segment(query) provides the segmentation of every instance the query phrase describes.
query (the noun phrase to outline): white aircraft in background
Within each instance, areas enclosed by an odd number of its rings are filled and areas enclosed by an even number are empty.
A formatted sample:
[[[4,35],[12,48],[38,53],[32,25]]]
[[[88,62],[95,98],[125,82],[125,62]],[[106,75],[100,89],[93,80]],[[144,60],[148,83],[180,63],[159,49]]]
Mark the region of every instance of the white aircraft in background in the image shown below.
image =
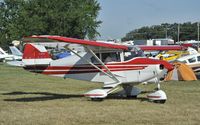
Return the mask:
[[[5,62],[10,65],[15,66],[23,66],[22,58],[22,54],[21,51],[20,51],[14,46],[10,46],[9,48],[11,52],[11,54],[6,53],[1,47],[0,50],[0,60],[1,62]]]
[[[87,97],[89,97],[93,100],[101,100],[107,97],[107,95],[119,88],[119,86],[122,86],[127,96],[137,96],[142,91],[134,86],[138,84],[160,76],[164,71],[168,71],[173,70],[173,66],[169,63],[165,61],[161,60],[152,59],[143,57],[143,51],[139,48],[135,46],[117,45],[119,44],[92,41],[77,39],[58,36],[44,36],[32,36],[23,38],[23,41],[26,42],[24,49],[23,59],[22,60],[24,64],[24,69],[33,72],[40,73],[48,75],[74,79],[83,80],[94,82],[103,83],[103,88],[99,89],[92,90],[84,94]],[[55,60],[52,59],[51,55],[44,46],[40,45],[33,44],[33,42],[43,42],[41,41],[62,42],[73,44],[79,44],[83,46],[85,50],[84,52],[77,52],[73,50],[66,46],[66,48],[74,54],[70,56],[63,58]],[[166,101],[167,97],[164,91],[160,90],[160,86],[159,82],[157,82],[159,90],[155,91],[155,92],[148,95],[149,100],[157,101],[163,103]]]
[[[14,46],[10,46],[9,48],[14,58],[13,60],[10,60],[6,62],[7,64],[12,66],[23,67],[24,65],[24,63],[22,61],[22,55],[23,55],[21,51],[17,48]]]
[[[0,60],[1,62],[5,62],[6,59],[11,59],[9,60],[13,59],[13,56],[8,54],[0,47]]]
[[[15,60],[15,56],[7,53],[1,48],[0,49],[0,61],[4,61],[2,62],[8,61]]]
[[[197,54],[193,54],[182,57],[177,59],[177,61],[181,62],[186,64],[193,69],[194,72],[199,72],[200,70],[200,53],[195,53]]]
[[[21,51],[17,48],[14,46],[9,46],[9,48],[11,52],[12,55],[16,56],[15,59],[16,60],[22,60],[22,55],[23,55]]]
[[[10,54],[6,53],[0,46],[0,60],[3,61],[9,61],[18,60],[18,61],[22,60],[22,54],[15,46],[11,46],[9,47],[12,54]]]

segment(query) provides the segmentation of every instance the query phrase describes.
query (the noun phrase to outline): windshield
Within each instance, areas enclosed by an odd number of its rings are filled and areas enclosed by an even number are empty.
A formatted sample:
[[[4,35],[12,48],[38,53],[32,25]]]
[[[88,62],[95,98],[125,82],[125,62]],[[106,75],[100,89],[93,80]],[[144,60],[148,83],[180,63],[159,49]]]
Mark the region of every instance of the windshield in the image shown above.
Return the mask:
[[[124,60],[126,61],[131,59],[135,57],[144,57],[144,52],[139,48],[134,46],[130,46],[132,47],[129,47],[129,50],[124,52]]]

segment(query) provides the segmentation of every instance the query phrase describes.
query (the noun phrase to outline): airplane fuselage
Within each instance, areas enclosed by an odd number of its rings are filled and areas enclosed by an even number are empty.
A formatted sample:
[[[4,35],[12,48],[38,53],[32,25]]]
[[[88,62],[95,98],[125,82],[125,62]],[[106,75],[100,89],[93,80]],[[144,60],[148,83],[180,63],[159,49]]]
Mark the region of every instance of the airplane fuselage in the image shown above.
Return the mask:
[[[40,59],[32,59],[28,60],[28,59],[25,61],[32,62],[40,62],[40,64],[32,65],[26,65],[25,69],[30,71],[44,74],[48,75],[61,77],[66,78],[70,78],[74,79],[90,81],[95,82],[111,83],[114,82],[112,78],[105,74],[86,62],[75,55],[71,55],[71,56],[64,58],[56,60],[51,60],[47,61],[47,58],[44,63],[45,64],[41,64],[42,60]],[[152,60],[153,61],[156,62],[157,60],[150,59],[141,57],[136,57],[132,59],[127,61],[119,62],[109,62],[105,64],[121,83],[137,83],[146,81],[155,77],[159,75],[163,72],[163,68],[161,66],[158,62],[154,64],[150,64]],[[86,59],[89,60],[93,57],[90,53],[83,52],[79,54]],[[102,70],[105,71],[107,70],[100,64],[94,64]]]

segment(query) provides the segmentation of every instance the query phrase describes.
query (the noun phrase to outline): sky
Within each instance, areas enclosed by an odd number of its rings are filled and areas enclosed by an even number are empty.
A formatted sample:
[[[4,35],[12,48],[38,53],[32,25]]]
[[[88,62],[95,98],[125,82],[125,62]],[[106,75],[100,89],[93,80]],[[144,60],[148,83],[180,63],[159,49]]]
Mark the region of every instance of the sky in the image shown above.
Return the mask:
[[[164,23],[174,23],[195,22],[200,22],[200,0],[96,0],[100,3],[101,9],[99,12],[98,20],[102,20],[102,23],[98,29],[98,31],[101,35],[102,36],[97,39],[107,40],[108,39],[120,39],[126,35],[126,33],[127,33],[135,29],[142,28],[140,27],[147,26],[158,25]]]
[[[164,23],[174,23],[195,22],[200,22],[200,0],[98,0],[99,4],[100,2],[101,9],[99,12],[98,20],[102,20],[102,23],[98,29],[98,31],[101,35],[102,36],[97,39],[105,39],[103,40],[112,39],[120,39],[126,35],[126,33],[127,33],[135,29],[142,28],[140,27],[147,26],[158,25]]]

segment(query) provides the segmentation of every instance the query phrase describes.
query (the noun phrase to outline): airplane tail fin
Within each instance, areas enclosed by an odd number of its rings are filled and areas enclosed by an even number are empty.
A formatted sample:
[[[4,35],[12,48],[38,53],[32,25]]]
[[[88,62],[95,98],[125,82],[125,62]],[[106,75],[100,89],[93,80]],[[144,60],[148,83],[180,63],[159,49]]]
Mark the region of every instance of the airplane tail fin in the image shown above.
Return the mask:
[[[49,65],[50,61],[52,61],[51,56],[48,52],[44,46],[40,45],[30,44],[26,44],[24,48],[23,58],[22,61],[23,61],[25,65]]]

